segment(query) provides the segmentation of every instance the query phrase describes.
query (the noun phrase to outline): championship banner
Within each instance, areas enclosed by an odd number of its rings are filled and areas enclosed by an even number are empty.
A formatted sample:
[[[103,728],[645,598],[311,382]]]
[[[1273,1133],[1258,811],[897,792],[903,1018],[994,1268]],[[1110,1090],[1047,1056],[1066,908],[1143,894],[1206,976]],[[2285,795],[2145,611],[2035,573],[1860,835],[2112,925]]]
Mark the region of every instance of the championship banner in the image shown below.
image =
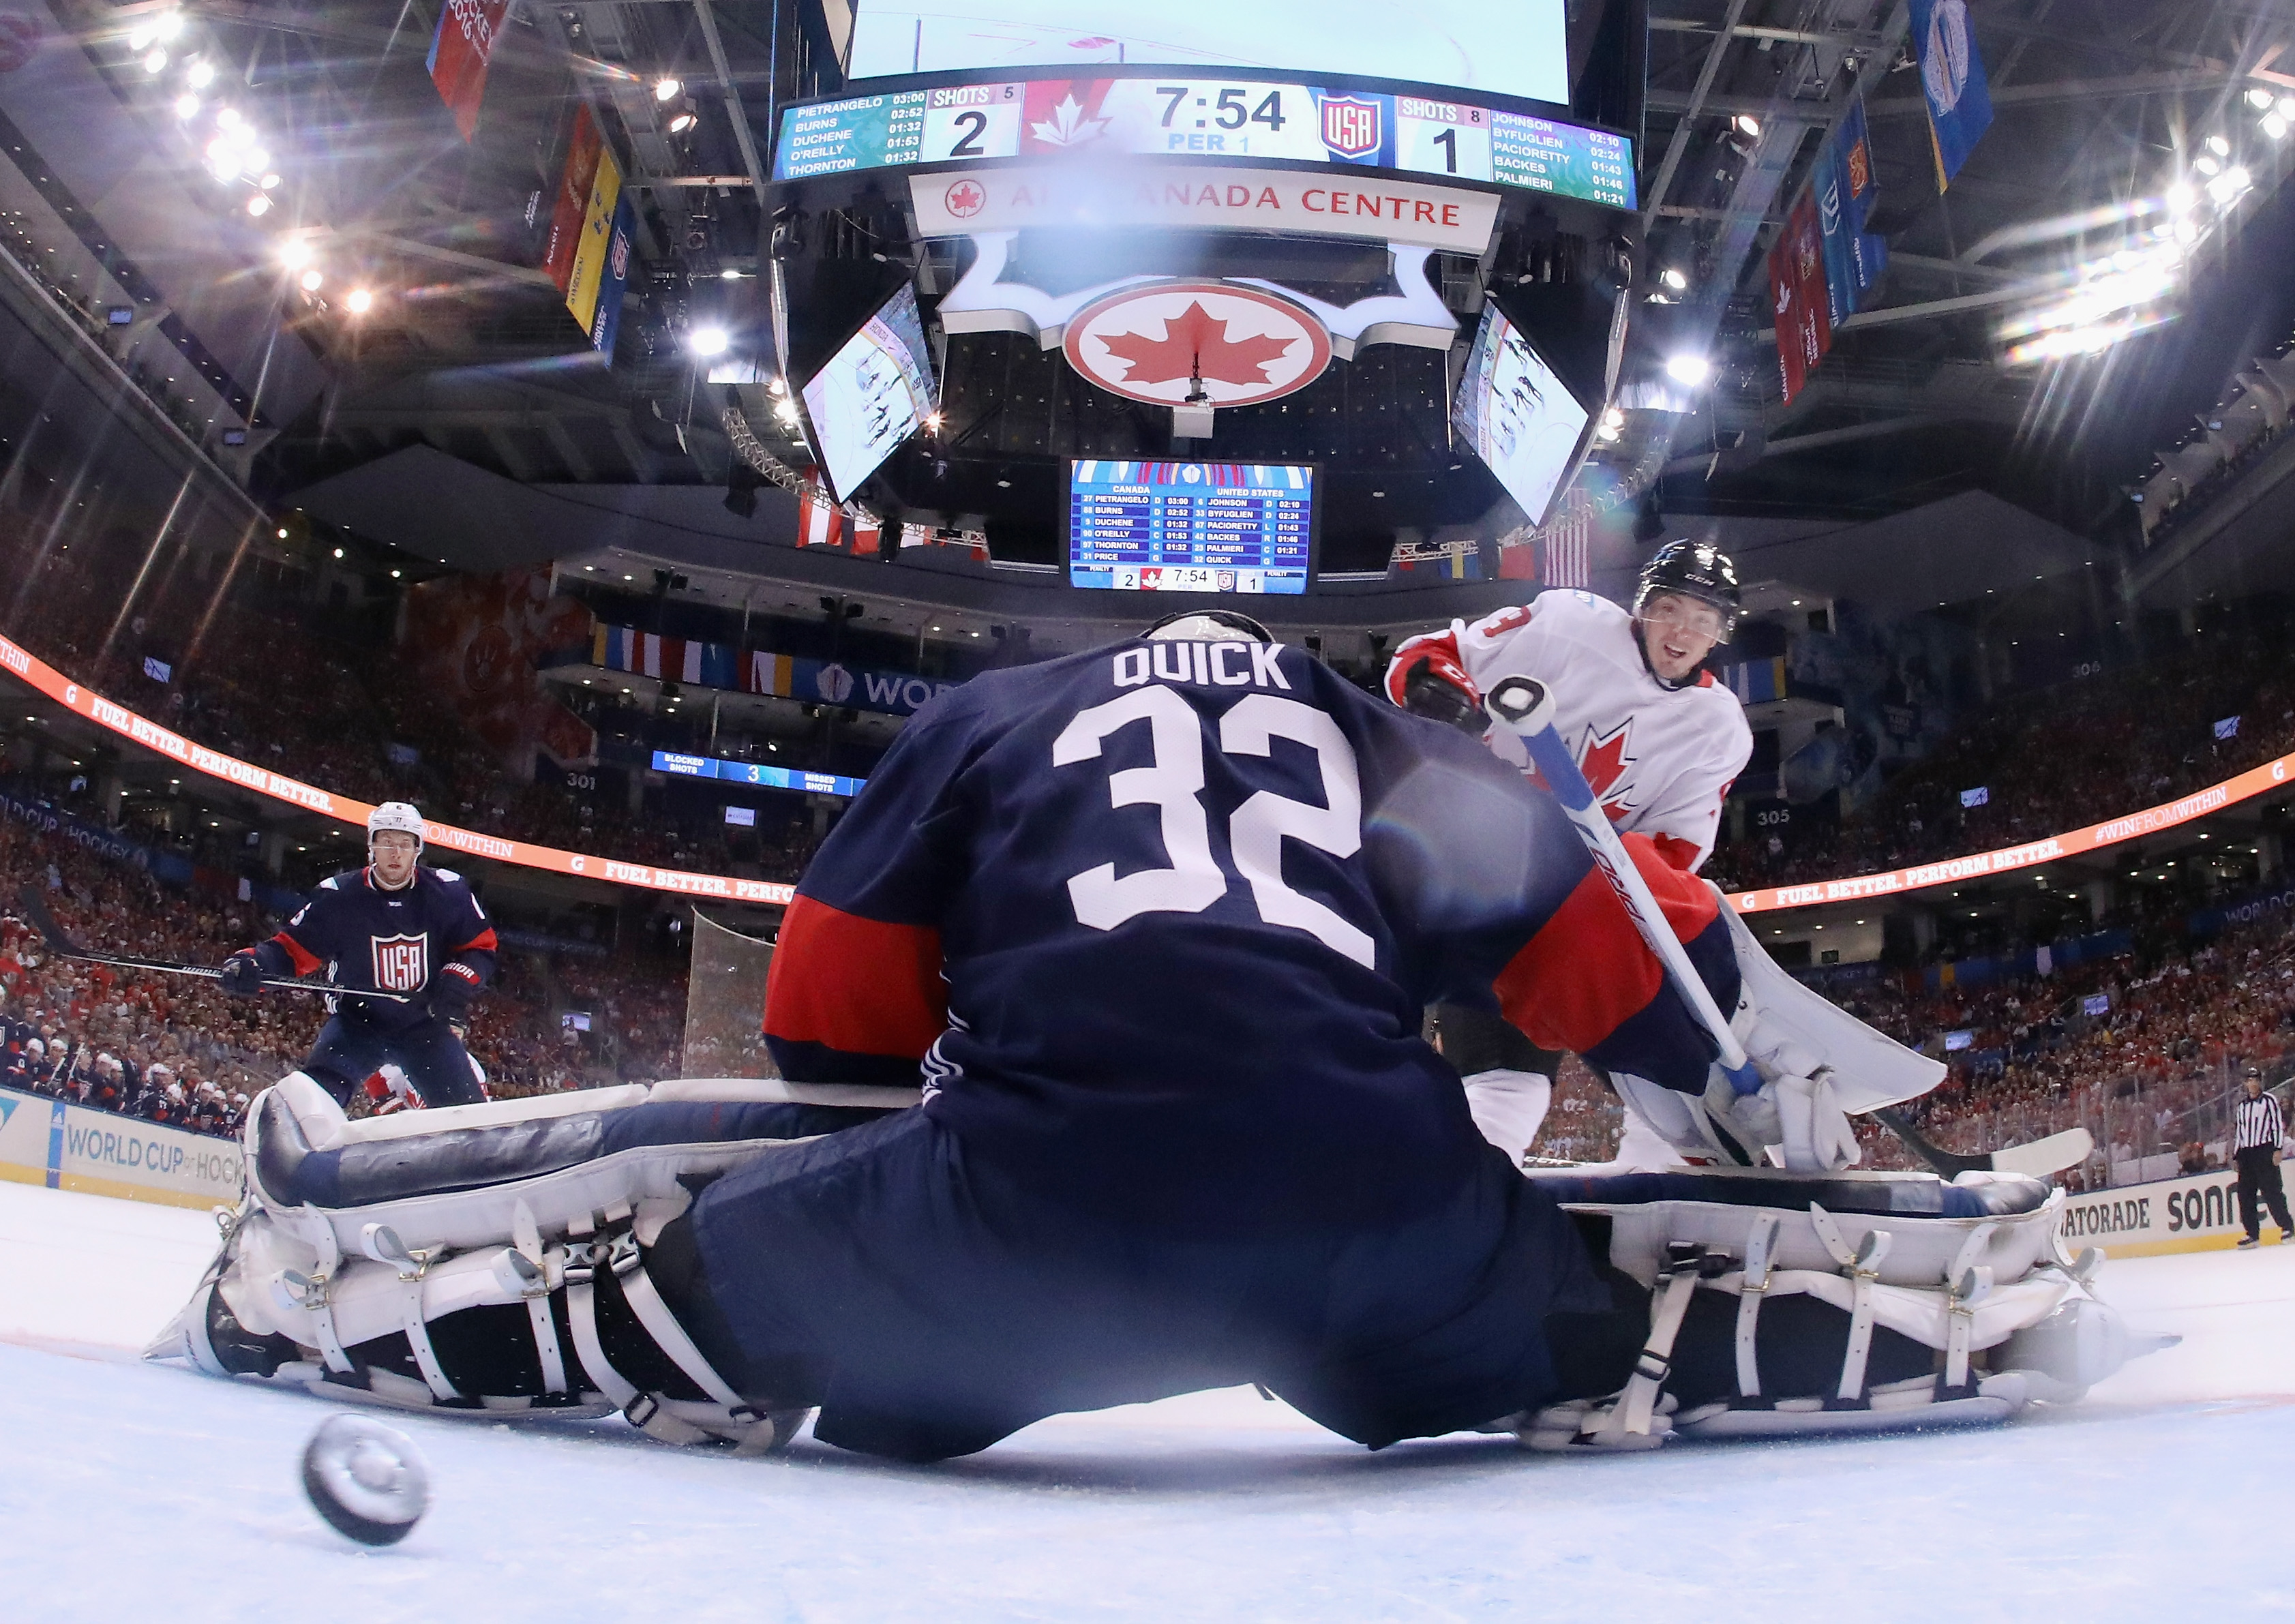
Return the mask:
[[[1817,157],[1812,181],[1821,229],[1830,325],[1837,328],[1846,316],[1864,307],[1865,298],[1886,266],[1886,239],[1866,233],[1866,222],[1877,192],[1863,100],[1859,96]]]
[[[1785,402],[1789,404],[1795,398],[1831,344],[1830,303],[1824,273],[1822,236],[1814,195],[1805,193],[1793,208],[1770,254],[1769,276]]]
[[[597,156],[595,172],[571,264],[566,291],[566,305],[585,334],[592,333],[597,324],[600,297],[607,274],[615,221],[621,199],[622,176],[617,160],[601,145]]]
[[[1920,66],[1922,86],[1928,113],[1940,192],[1956,177],[1993,118],[1987,77],[1976,45],[1966,0],[1910,0],[1911,33]]]
[[[306,783],[267,768],[197,744],[68,678],[10,640],[0,639],[0,669],[95,725],[199,773],[327,818],[363,834],[374,804]],[[652,891],[785,907],[796,894],[792,885],[657,867],[576,853],[481,833],[425,820],[425,843],[510,865],[577,876]]]
[[[559,183],[554,197],[551,226],[543,266],[561,292],[569,290],[575,258],[604,144],[586,102],[576,109]]]
[[[634,216],[630,198],[625,193],[615,208],[595,320],[592,331],[592,347],[610,364],[633,260],[634,232]]]
[[[491,53],[509,8],[509,0],[445,0],[426,65],[464,141],[471,140],[478,121]]]

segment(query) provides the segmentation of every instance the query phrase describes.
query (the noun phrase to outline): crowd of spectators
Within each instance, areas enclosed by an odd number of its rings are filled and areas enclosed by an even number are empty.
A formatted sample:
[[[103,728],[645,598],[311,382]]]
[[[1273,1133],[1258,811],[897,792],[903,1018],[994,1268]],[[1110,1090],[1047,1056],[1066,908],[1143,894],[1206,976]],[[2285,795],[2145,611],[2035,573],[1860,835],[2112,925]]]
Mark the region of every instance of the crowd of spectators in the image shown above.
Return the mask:
[[[2037,839],[2178,797],[2295,749],[2295,680],[2279,640],[2234,632],[2195,639],[2171,656],[2007,699],[1965,721],[1951,739],[1885,783],[1870,804],[1831,827],[1804,819],[1793,841],[1759,829],[1719,845],[1704,872],[1728,891],[1791,884],[1882,870]],[[1984,788],[1984,804],[1964,807],[1962,792]],[[2235,720],[2235,732],[2218,739],[2216,726]]]

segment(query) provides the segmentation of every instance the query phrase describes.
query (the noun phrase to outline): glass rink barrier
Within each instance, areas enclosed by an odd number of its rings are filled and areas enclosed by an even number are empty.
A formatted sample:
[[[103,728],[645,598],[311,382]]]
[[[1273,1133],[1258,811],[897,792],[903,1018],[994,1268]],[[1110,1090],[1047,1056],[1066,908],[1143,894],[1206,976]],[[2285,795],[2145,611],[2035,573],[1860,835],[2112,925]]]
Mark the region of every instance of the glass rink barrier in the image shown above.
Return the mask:
[[[767,976],[773,951],[773,943],[722,926],[698,911],[694,914],[682,1073],[690,1077],[777,1078],[780,1075],[762,1036],[762,1019]]]

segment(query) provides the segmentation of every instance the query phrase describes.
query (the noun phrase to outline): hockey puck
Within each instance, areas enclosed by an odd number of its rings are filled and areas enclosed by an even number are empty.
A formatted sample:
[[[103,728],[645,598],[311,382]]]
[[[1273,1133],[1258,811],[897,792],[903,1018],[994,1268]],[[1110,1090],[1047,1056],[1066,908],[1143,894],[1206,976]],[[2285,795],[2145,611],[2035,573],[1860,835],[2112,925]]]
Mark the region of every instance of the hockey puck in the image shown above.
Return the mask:
[[[407,1537],[429,1505],[428,1469],[412,1440],[396,1430],[362,1416],[338,1414],[317,1427],[302,1455],[302,1481],[312,1505],[332,1527],[351,1539],[374,1547],[393,1544]]]

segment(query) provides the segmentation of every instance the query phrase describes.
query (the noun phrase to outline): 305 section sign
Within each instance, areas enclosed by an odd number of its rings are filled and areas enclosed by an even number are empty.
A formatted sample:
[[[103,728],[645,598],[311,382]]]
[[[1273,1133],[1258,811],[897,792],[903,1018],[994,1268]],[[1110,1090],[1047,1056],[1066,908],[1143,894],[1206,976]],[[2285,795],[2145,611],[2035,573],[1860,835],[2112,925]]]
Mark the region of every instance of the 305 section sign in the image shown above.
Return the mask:
[[[1635,206],[1632,143],[1622,135],[1521,113],[1420,96],[1265,82],[1172,78],[1043,78],[947,86],[799,105],[785,114],[775,163],[775,179],[800,179],[870,167],[1082,155],[1345,163],[1524,188],[1624,209]]]

